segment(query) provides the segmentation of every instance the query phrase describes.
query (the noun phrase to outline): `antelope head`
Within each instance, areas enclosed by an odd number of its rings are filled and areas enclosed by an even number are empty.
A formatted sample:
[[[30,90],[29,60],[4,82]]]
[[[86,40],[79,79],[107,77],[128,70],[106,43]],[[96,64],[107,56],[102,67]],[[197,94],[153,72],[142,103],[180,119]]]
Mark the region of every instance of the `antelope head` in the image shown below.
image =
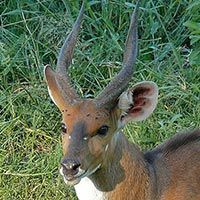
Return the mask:
[[[70,85],[69,76],[66,75],[66,71],[71,63],[75,45],[83,16],[84,8],[84,3],[83,3],[76,21],[71,31],[62,47],[58,58],[56,71],[54,71],[48,66],[46,66],[44,71],[48,87],[49,94],[53,101],[62,113],[62,122],[61,126],[62,132],[62,136],[63,158],[61,162],[60,172],[63,176],[66,183],[69,184],[76,184],[84,177],[89,176],[92,174],[102,166],[106,158],[109,146],[113,141],[117,132],[128,122],[131,120],[138,121],[146,119],[153,111],[157,103],[158,90],[156,84],[152,82],[142,82],[135,85],[126,91],[125,90],[132,76],[136,58],[138,37],[137,30],[137,20],[138,4],[132,15],[128,34],[126,42],[121,71],[113,79],[95,99],[81,99]]]

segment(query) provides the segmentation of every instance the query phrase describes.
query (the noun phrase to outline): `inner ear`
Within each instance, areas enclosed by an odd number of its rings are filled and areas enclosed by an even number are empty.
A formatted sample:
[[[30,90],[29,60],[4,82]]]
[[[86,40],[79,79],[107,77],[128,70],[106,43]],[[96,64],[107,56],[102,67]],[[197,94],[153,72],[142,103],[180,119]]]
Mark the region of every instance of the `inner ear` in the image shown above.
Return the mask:
[[[151,102],[149,98],[150,97],[152,96],[154,92],[154,88],[149,85],[141,85],[141,88],[140,86],[133,89],[132,94],[132,99],[133,103],[130,107],[129,109],[128,107],[128,112],[132,113],[132,114],[136,113],[134,114],[140,114],[141,110],[142,112],[143,107],[147,106],[145,107],[151,106]]]
[[[123,93],[122,94],[119,99],[118,107],[122,110],[121,117],[121,121],[126,122],[131,120],[136,121],[140,121],[145,119],[152,113],[155,108],[157,103],[158,93],[158,88],[156,84],[152,82],[148,81],[146,81],[137,84],[127,91]]]

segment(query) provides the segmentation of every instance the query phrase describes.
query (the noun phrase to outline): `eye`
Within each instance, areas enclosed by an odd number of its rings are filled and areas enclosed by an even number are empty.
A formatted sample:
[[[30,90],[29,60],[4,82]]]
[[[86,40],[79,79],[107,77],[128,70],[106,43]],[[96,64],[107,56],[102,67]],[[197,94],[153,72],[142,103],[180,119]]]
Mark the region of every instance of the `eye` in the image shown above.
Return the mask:
[[[98,135],[105,136],[107,134],[108,130],[109,127],[106,125],[104,125],[100,127],[97,132]]]
[[[67,132],[67,128],[65,124],[63,123],[61,123],[61,129],[62,133],[66,133]]]

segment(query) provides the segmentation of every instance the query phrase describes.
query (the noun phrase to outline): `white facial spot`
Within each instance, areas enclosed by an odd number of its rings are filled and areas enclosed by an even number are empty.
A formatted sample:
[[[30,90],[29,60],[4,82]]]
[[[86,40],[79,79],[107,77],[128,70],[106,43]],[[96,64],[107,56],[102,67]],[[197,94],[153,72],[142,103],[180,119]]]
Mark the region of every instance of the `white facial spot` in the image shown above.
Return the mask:
[[[107,151],[109,146],[108,143],[105,148],[105,151]]]
[[[71,139],[71,135],[69,135],[68,137],[69,141]]]
[[[87,141],[88,139],[88,137],[84,137],[83,140]]]

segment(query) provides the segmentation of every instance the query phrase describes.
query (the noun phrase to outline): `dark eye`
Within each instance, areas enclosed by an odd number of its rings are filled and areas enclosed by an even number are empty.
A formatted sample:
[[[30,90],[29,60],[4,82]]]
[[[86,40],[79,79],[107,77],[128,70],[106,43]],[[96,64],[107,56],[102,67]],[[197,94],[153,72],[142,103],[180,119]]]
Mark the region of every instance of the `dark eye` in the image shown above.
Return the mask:
[[[65,124],[63,123],[61,123],[61,129],[62,133],[66,133],[67,132],[67,128]]]
[[[97,134],[103,136],[105,136],[107,134],[108,130],[109,127],[106,125],[104,125],[98,129]]]

